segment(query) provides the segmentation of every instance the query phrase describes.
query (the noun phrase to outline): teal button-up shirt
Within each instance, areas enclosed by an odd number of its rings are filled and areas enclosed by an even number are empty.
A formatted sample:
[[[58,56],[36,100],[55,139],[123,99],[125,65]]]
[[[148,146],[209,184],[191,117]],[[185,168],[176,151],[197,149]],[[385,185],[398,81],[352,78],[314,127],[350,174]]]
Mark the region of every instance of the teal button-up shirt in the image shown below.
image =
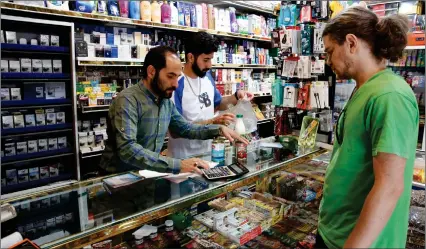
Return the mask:
[[[142,82],[124,90],[118,94],[117,98],[112,103],[109,110],[108,135],[108,142],[101,161],[101,167],[110,172],[122,171],[136,169],[147,169],[162,172],[179,173],[181,160],[162,156],[160,154],[168,129],[174,136],[191,139],[210,139],[219,135],[219,125],[200,125],[192,124],[186,121],[177,110],[171,99],[159,99],[144,86]]]

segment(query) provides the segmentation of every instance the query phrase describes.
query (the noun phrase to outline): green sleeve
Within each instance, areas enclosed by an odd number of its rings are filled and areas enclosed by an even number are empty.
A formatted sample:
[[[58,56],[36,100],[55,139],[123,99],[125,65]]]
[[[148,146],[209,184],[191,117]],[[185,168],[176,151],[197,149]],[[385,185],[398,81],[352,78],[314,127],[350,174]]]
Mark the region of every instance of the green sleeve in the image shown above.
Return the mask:
[[[393,154],[408,159],[409,155],[413,153],[413,149],[416,147],[417,141],[419,117],[417,103],[408,97],[396,92],[392,92],[380,96],[371,101],[371,102],[368,106],[366,122],[367,130],[370,134],[372,150],[372,156],[376,156],[380,152]]]

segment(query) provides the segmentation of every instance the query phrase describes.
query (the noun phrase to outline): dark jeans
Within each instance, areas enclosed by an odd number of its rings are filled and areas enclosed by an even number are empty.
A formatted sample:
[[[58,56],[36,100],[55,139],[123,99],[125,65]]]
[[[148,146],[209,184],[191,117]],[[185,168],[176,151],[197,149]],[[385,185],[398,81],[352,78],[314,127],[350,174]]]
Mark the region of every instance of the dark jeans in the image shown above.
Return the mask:
[[[320,232],[317,232],[316,239],[316,243],[314,248],[317,249],[328,249],[328,248],[325,243],[323,239],[319,233]]]

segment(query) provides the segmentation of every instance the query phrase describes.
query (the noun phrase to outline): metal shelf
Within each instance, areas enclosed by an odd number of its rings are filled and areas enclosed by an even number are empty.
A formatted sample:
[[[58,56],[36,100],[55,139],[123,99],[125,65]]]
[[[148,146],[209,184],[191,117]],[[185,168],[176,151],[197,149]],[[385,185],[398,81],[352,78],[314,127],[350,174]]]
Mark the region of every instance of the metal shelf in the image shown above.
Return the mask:
[[[66,124],[61,124],[47,125],[41,126],[27,127],[19,128],[3,129],[1,130],[2,136],[14,134],[16,134],[20,136],[28,135],[28,133],[33,133],[49,131],[50,132],[54,132],[53,130],[57,131],[60,129],[72,128],[73,127],[71,123],[64,123]]]
[[[1,76],[2,79],[68,79],[70,76],[70,74],[60,73],[34,73],[28,72],[30,73],[20,72],[10,72],[6,73],[2,73]]]
[[[36,52],[40,52],[47,53],[51,52],[58,53],[69,53],[69,49],[68,47],[56,46],[47,46],[31,45],[15,44],[1,43],[1,47],[2,51],[5,50],[12,50],[15,52],[27,51]]]
[[[81,109],[81,113],[85,113],[102,112],[108,112],[110,106],[108,105],[98,105],[96,106],[82,106]]]
[[[25,108],[27,108],[26,106],[33,105],[42,106],[47,105],[66,104],[71,104],[72,101],[69,99],[53,99],[49,100],[43,99],[35,99],[31,100],[15,100],[1,101],[2,110],[5,107],[21,107],[25,106]]]
[[[47,151],[31,153],[24,154],[12,156],[8,156],[2,157],[1,162],[2,160],[2,165],[5,165],[17,163],[25,161],[30,161],[39,160],[57,157],[66,155],[66,153],[70,154],[72,152],[71,148],[63,148],[65,149],[60,149]]]
[[[36,13],[45,15],[49,16],[53,16],[57,18],[58,16],[63,17],[74,19],[82,19],[85,21],[89,20],[118,25],[136,26],[150,28],[155,28],[167,30],[174,30],[188,32],[193,32],[204,31],[213,35],[241,39],[270,42],[271,38],[269,37],[265,37],[228,32],[218,31],[210,29],[203,29],[192,27],[177,25],[158,23],[152,22],[112,16],[103,15],[94,13],[86,13],[74,11],[61,10],[29,6],[5,2],[1,1],[1,8],[4,9],[24,12],[29,13]]]

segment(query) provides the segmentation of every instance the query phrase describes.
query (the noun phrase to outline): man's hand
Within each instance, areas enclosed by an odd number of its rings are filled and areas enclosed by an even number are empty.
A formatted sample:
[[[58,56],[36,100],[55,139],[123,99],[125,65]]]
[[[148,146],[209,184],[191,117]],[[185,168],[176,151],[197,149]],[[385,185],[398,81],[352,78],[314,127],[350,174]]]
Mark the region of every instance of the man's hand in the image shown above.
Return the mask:
[[[222,135],[228,139],[231,143],[235,140],[242,142],[247,145],[249,144],[249,141],[246,139],[237,134],[235,131],[225,126],[221,126],[220,128]]]
[[[210,168],[208,164],[204,161],[198,158],[190,158],[181,161],[181,173],[197,173],[201,175],[202,173],[202,171],[198,168],[208,169]]]
[[[238,90],[237,93],[238,99],[244,99],[244,98],[249,101],[251,101],[253,98],[254,97],[253,93],[247,92],[243,90]]]
[[[233,122],[235,121],[235,115],[231,113],[227,113],[220,115],[212,119],[212,122],[213,124],[228,125]]]

